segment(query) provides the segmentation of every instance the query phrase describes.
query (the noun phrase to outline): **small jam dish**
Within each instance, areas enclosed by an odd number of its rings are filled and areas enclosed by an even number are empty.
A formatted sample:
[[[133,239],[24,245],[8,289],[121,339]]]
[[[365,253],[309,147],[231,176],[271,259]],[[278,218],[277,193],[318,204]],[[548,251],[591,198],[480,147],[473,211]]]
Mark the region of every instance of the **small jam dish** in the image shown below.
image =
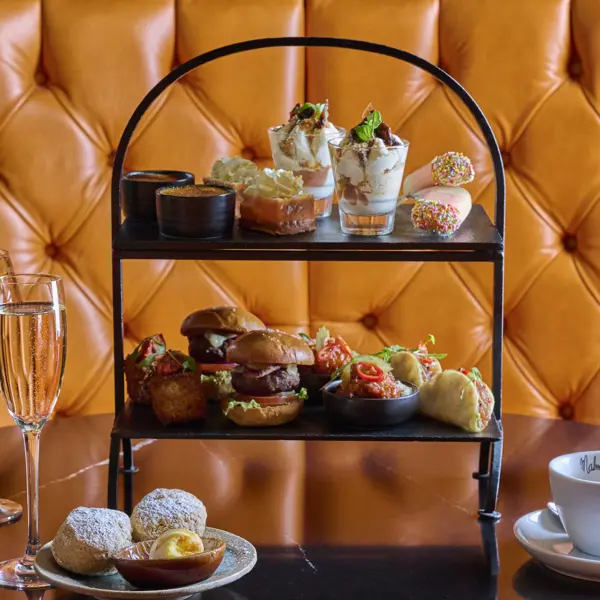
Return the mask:
[[[150,559],[149,554],[153,541],[140,542],[124,549],[113,557],[112,561],[121,576],[134,586],[149,589],[160,589],[184,586],[204,581],[213,575],[222,562],[226,547],[226,543],[219,538],[202,537],[205,551],[199,554],[171,559]]]
[[[135,171],[125,174],[121,180],[121,201],[125,217],[131,222],[138,223],[156,223],[157,219],[156,208],[156,191],[160,188],[166,186],[174,186],[194,184],[195,178],[193,174],[181,171],[158,170],[156,171]]]
[[[325,386],[323,390],[323,398],[327,417],[335,424],[363,429],[376,429],[396,426],[412,418],[419,409],[419,392],[417,387],[409,383],[401,382],[412,390],[410,394],[397,398],[371,398],[347,397],[336,393],[341,381],[333,381]]]
[[[177,187],[170,186],[159,189],[156,193],[156,207],[159,230],[162,236],[175,238],[198,239],[208,239],[224,237],[231,235],[235,219],[236,191],[232,188],[222,186],[197,184]]]

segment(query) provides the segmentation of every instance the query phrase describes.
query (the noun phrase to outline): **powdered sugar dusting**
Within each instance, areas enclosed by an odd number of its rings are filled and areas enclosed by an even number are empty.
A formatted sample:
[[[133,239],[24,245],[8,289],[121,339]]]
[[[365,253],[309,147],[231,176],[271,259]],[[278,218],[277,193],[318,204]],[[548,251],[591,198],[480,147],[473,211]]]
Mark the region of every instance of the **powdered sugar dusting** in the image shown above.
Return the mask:
[[[79,507],[72,511],[60,528],[52,545],[52,551],[57,562],[66,569],[82,574],[99,574],[114,571],[108,561],[110,557],[132,543],[132,533],[130,521],[126,514],[115,510],[96,508]]]
[[[180,528],[191,530],[202,536],[205,529],[207,514],[204,504],[193,495],[183,490],[159,488],[146,495],[136,507],[133,512],[131,519],[134,538],[140,541],[156,539],[159,535],[168,530]]]

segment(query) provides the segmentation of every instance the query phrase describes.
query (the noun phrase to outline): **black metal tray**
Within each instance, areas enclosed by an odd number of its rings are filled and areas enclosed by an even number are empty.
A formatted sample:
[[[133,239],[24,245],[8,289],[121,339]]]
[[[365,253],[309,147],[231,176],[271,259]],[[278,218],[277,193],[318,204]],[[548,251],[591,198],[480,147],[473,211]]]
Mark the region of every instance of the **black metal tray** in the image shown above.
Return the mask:
[[[131,439],[239,439],[327,441],[426,441],[469,442],[498,441],[502,436],[501,426],[494,416],[486,429],[480,433],[470,433],[453,426],[419,416],[396,427],[374,431],[367,431],[345,428],[337,428],[328,423],[323,407],[306,407],[297,419],[283,426],[258,428],[240,427],[224,417],[218,404],[211,405],[206,421],[184,426],[174,426],[166,427],[160,424],[149,406],[136,405],[128,401],[115,423],[112,434]]]

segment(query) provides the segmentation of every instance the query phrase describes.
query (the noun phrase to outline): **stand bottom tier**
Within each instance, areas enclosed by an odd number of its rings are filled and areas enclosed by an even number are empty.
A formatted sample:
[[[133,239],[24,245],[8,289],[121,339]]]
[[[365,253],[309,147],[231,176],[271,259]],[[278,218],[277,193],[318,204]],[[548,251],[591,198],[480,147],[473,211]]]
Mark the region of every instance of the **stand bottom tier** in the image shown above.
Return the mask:
[[[420,416],[393,428],[377,430],[343,429],[335,427],[328,422],[323,407],[306,407],[296,420],[283,426],[258,428],[246,428],[238,426],[224,417],[218,405],[211,405],[206,421],[183,426],[165,427],[158,422],[150,407],[128,403],[116,420],[113,429],[113,435],[123,438],[134,439],[255,439],[278,440],[375,441],[422,441],[471,442],[494,441],[502,439],[502,426],[493,416],[487,428],[482,433],[470,433],[455,427]]]

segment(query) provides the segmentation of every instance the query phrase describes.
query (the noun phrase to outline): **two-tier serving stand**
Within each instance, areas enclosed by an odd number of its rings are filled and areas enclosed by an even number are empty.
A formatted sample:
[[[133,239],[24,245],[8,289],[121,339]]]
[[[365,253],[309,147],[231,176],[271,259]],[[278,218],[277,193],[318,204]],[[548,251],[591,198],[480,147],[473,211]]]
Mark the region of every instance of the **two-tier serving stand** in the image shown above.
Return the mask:
[[[483,522],[496,522],[501,516],[496,510],[502,455],[502,365],[504,273],[505,183],[501,154],[489,123],[476,103],[463,87],[442,69],[411,53],[374,43],[334,38],[292,37],[260,39],[230,45],[199,55],[176,68],[153,87],[135,110],[125,128],[116,153],[112,175],[112,272],[114,339],[115,420],[111,435],[108,494],[108,506],[116,509],[118,501],[119,455],[123,449],[124,508],[129,514],[132,509],[134,467],[132,445],[133,439],[216,439],[439,442],[467,442],[480,444],[479,468],[473,475],[479,485],[479,515]],[[341,431],[328,426],[322,408],[307,407],[297,420],[285,426],[259,429],[239,427],[215,412],[204,423],[182,428],[166,428],[160,425],[147,407],[125,403],[122,280],[122,261],[137,259],[268,261],[334,261],[493,262],[493,326],[492,330],[493,390],[496,401],[493,417],[483,433],[470,433],[435,421],[419,418],[392,429],[377,431]],[[293,236],[274,237],[236,228],[231,238],[215,240],[174,240],[161,237],[155,227],[141,229],[121,220],[120,184],[126,152],[135,129],[151,104],[172,84],[197,67],[226,56],[254,50],[275,47],[326,47],[352,49],[391,57],[411,64],[427,72],[449,87],[463,102],[478,124],[492,157],[496,191],[494,224],[480,205],[475,205],[457,233],[448,239],[416,232],[410,222],[410,206],[400,206],[396,218],[396,228],[391,235],[379,237],[348,236],[341,233],[337,205],[329,219],[319,221],[316,232]]]

